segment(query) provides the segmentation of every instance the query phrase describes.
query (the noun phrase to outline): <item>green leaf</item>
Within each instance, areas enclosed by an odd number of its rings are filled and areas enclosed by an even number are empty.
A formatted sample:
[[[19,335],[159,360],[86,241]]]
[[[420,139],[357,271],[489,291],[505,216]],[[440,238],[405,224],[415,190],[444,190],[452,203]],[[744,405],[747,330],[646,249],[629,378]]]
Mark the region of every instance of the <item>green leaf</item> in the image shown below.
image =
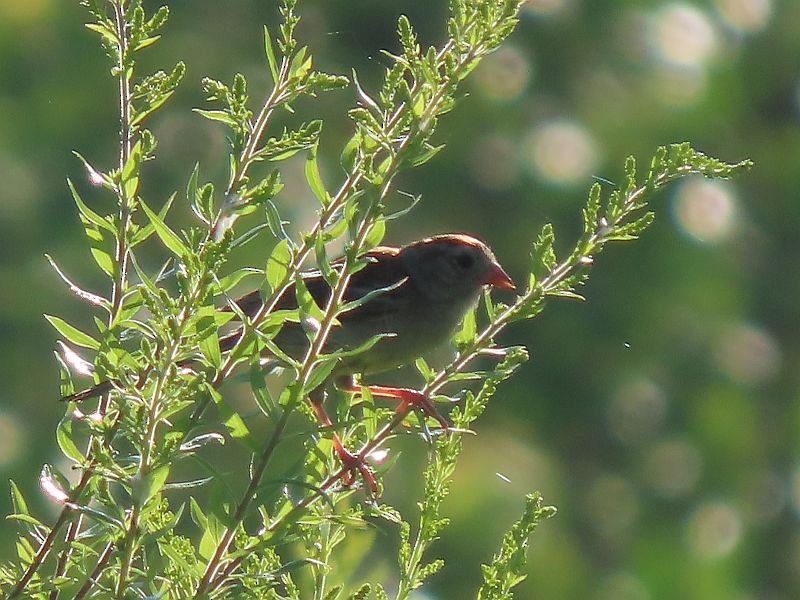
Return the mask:
[[[352,311],[365,304],[371,301],[378,296],[388,293],[404,285],[408,281],[408,277],[405,277],[390,285],[384,287],[371,290],[366,294],[341,306],[339,310],[339,314],[343,314],[347,312]],[[394,331],[393,335],[397,333]]]
[[[531,273],[535,273],[538,271],[546,273],[553,269],[557,262],[553,247],[554,239],[554,233],[552,224],[546,223],[543,227],[533,247],[531,254]]]
[[[289,79],[300,80],[304,79],[311,69],[313,63],[311,54],[306,58],[307,47],[303,46],[298,50],[292,59],[289,70]]]
[[[381,218],[376,221],[370,228],[369,232],[365,238],[363,246],[365,250],[370,250],[381,244],[386,232],[386,225],[385,220]]]
[[[77,446],[72,438],[72,415],[74,408],[74,404],[69,406],[65,415],[59,423],[56,432],[58,445],[63,453],[67,458],[80,465],[84,464],[85,458]]]
[[[279,78],[278,66],[273,47],[270,33],[266,25],[264,25],[265,52],[268,62],[273,81],[273,83],[277,85]]]
[[[596,182],[591,186],[588,198],[587,203],[583,209],[583,220],[584,234],[588,236],[594,232],[598,225],[598,216],[602,189],[600,183]]]
[[[475,341],[477,334],[476,309],[472,309],[466,313],[460,328],[453,338],[453,341],[456,347],[459,351],[463,351]]]
[[[179,257],[182,258],[188,255],[189,251],[177,235],[166,225],[161,217],[150,209],[148,205],[142,201],[141,204],[142,208],[155,229],[156,233],[166,247]]]
[[[187,200],[191,203],[196,203],[198,195],[199,167],[199,162],[196,162],[189,179],[187,183],[186,194]]]
[[[85,233],[90,242],[92,256],[102,271],[112,278],[116,277],[117,264],[106,249],[103,231],[110,233],[115,240],[118,236],[118,232],[107,218],[101,216],[89,208],[83,201],[71,181],[67,180],[70,190],[79,212],[79,216],[84,226]]]
[[[217,390],[208,385],[205,387],[211,395],[216,405],[222,419],[232,438],[242,443],[252,452],[259,452],[260,446],[252,436],[248,428],[239,414],[224,398]]]
[[[418,357],[415,362],[415,366],[417,370],[426,382],[430,381],[434,378],[436,374],[434,370],[427,362],[423,357]]]
[[[109,220],[96,213],[85,204],[78,193],[72,181],[68,179],[67,183],[73,198],[85,223],[91,223],[97,227],[107,231],[116,237],[117,231],[109,221]]]
[[[345,171],[349,173],[353,172],[355,170],[355,166],[360,155],[359,151],[362,143],[363,137],[360,129],[356,129],[356,131],[350,139],[345,145],[340,158],[340,164]]]
[[[190,497],[190,512],[192,519],[199,529],[204,530],[208,528],[208,519],[200,506],[197,502],[194,497]]]
[[[199,545],[198,550],[199,555],[206,560],[210,560],[218,545],[222,535],[222,527],[215,516],[212,514],[208,516]]]
[[[273,249],[267,261],[266,270],[266,281],[269,287],[270,292],[277,290],[284,282],[289,269],[293,260],[293,254],[289,245],[288,239],[281,239]]]
[[[421,151],[417,152],[410,160],[410,165],[416,167],[425,164],[440,152],[445,146],[444,144],[436,146],[426,143]]]
[[[90,30],[100,34],[106,43],[112,47],[116,46],[118,43],[118,38],[115,30],[103,23],[86,23],[85,27]]]
[[[30,525],[37,527],[45,527],[39,520],[32,516],[28,514],[13,513],[9,514],[5,517],[8,520],[13,520]]]
[[[246,267],[244,268],[238,269],[230,274],[219,279],[219,284],[220,290],[224,293],[228,292],[244,279],[251,276],[264,275],[264,272],[258,269]]]
[[[335,357],[327,357],[316,362],[313,367],[306,381],[305,389],[309,391],[314,390],[326,381],[338,363],[338,359]]]
[[[273,198],[283,189],[284,185],[281,181],[279,169],[274,169],[270,174],[254,186],[247,189],[244,193],[244,197],[260,201],[255,204],[261,203],[265,200]]]
[[[124,523],[106,507],[99,505],[91,506],[82,505],[72,502],[67,502],[66,505],[74,510],[90,517],[101,523],[109,525],[120,532],[124,531]]]
[[[199,342],[200,351],[213,367],[219,368],[222,363],[222,358],[218,332],[219,326],[216,316],[222,314],[227,320],[233,317],[233,313],[219,313],[211,304],[200,308],[197,313],[196,317],[197,319],[195,327]]]
[[[264,204],[266,221],[269,227],[274,236],[280,240],[286,240],[290,248],[293,247],[291,240],[284,228],[285,222],[281,218],[276,206],[271,200],[267,200]]]
[[[372,594],[372,587],[369,583],[365,583],[355,592],[348,597],[348,600],[369,600]]]
[[[170,471],[169,465],[163,464],[147,472],[139,481],[135,481],[132,496],[138,502],[139,506],[143,506],[149,500],[161,491],[165,483]]]
[[[69,341],[77,345],[95,350],[99,350],[100,346],[99,342],[87,334],[79,330],[62,319],[55,316],[45,314],[44,316],[57,331]]]
[[[116,262],[108,252],[99,246],[99,241],[93,241],[92,242],[91,253],[96,263],[101,269],[105,273],[110,277],[116,278],[117,270],[118,266]]]
[[[316,143],[309,149],[305,165],[305,176],[309,186],[314,195],[323,206],[327,206],[330,202],[330,197],[322,181],[318,167],[317,158],[317,152],[318,146]]]
[[[195,108],[193,111],[207,119],[221,122],[233,128],[238,128],[239,123],[226,112],[221,110],[208,110]]]
[[[131,242],[130,243],[131,247],[135,246],[144,241],[155,231],[154,224],[150,223],[138,230],[131,238]],[[173,192],[168,198],[163,207],[159,211],[158,215],[163,220],[170,208],[177,194]]]
[[[310,293],[302,278],[297,278],[295,282],[295,292],[300,312],[301,318],[310,317],[320,322],[324,319],[324,313],[322,308],[318,306],[316,302]]]
[[[249,379],[251,390],[258,406],[267,418],[271,418],[277,413],[277,406],[274,399],[270,393],[266,381],[266,373],[260,363],[259,357],[253,357],[250,364]]]
[[[14,513],[28,515],[29,513],[29,509],[27,504],[21,491],[17,485],[13,480],[9,480],[11,491],[11,497]]]
[[[130,154],[122,169],[120,176],[121,185],[127,200],[130,201],[134,198],[138,190],[141,165],[143,158],[143,140],[141,137],[131,149]]]

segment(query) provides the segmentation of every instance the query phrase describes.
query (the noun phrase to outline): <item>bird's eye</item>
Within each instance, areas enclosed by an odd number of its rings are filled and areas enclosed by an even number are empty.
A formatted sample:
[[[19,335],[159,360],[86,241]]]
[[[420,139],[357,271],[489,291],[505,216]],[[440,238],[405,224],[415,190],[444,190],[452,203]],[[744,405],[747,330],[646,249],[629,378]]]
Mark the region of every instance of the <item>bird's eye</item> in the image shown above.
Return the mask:
[[[462,253],[456,256],[456,263],[460,268],[465,269],[469,269],[474,265],[475,261],[474,257],[470,254],[466,253]]]

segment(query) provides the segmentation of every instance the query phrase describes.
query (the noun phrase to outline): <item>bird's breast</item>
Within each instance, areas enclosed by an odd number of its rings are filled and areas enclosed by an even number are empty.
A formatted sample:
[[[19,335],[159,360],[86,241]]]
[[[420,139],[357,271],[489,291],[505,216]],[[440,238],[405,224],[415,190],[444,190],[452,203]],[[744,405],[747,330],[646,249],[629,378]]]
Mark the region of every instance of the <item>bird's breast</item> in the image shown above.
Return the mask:
[[[434,301],[424,298],[412,298],[402,310],[388,311],[382,315],[378,310],[366,317],[357,315],[341,319],[342,325],[332,332],[330,341],[334,346],[355,348],[380,334],[388,334],[385,338],[379,340],[372,347],[360,354],[344,359],[338,371],[343,372],[375,373],[390,370],[411,362],[420,356],[447,342],[467,311],[474,306],[478,297],[478,292],[471,297],[447,301]]]

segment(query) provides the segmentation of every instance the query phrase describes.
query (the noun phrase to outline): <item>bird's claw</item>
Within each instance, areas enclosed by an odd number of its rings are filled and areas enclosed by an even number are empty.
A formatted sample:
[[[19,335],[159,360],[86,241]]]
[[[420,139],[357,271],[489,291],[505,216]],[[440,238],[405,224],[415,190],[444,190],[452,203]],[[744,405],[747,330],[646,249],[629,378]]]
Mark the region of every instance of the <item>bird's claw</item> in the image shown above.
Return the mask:
[[[446,431],[451,428],[449,423],[437,410],[429,396],[420,391],[408,388],[373,385],[366,386],[374,396],[389,398],[393,398],[399,400],[396,410],[397,414],[403,412],[410,408],[421,410],[426,416],[431,417],[438,422],[442,429]],[[353,384],[347,388],[349,391],[357,392],[361,389]]]
[[[400,402],[397,407],[396,411],[400,412],[404,410],[408,407],[419,409],[425,416],[430,417],[437,421],[443,430],[450,430],[450,425],[446,419],[440,414],[429,397],[424,393],[414,390],[404,390],[404,394],[400,398]]]
[[[355,483],[358,476],[363,480],[373,497],[378,496],[378,485],[374,475],[369,467],[361,456],[351,453],[340,443],[336,445],[336,450],[342,464],[342,469],[341,480],[345,486],[351,486]]]

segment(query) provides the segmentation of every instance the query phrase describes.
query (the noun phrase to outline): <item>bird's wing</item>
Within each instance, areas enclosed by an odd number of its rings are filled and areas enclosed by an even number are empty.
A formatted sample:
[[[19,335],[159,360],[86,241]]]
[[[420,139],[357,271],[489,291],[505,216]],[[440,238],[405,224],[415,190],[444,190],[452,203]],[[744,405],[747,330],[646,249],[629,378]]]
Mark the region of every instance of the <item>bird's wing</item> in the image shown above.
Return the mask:
[[[375,290],[396,286],[400,289],[406,286],[408,274],[398,259],[398,251],[394,248],[378,247],[366,254],[367,264],[352,276],[343,298],[345,303],[355,301]],[[318,306],[324,307],[330,296],[330,287],[319,271],[311,271],[303,274],[303,280],[312,297]],[[400,292],[391,294],[394,301],[390,303],[388,294],[380,295],[381,303],[370,301],[354,309],[364,316],[379,313],[392,312],[393,308],[399,309],[406,295]],[[238,298],[235,302],[243,312],[249,316],[254,316],[262,306],[263,300],[259,289]],[[292,285],[280,298],[276,306],[278,310],[297,308],[296,293]],[[340,258],[330,262],[333,269],[343,265],[344,259]],[[224,307],[222,311],[229,311],[230,307]]]

